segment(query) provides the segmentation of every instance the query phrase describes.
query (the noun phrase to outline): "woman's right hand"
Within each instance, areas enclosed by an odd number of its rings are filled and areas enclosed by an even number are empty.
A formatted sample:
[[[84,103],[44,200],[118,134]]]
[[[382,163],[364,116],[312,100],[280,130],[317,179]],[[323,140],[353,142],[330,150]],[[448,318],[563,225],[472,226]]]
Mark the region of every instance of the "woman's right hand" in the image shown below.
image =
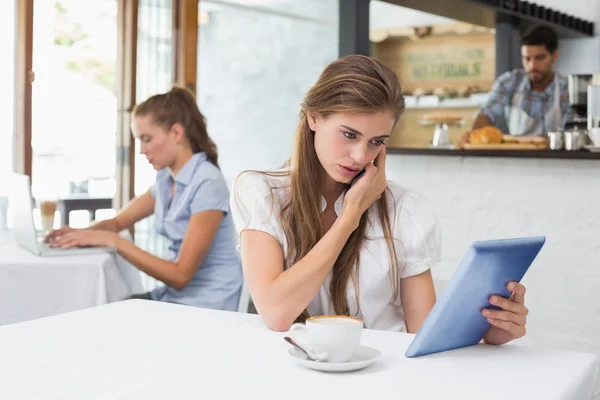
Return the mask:
[[[44,242],[49,243],[56,239],[56,238],[61,236],[69,232],[71,232],[75,230],[75,229],[68,226],[64,226],[56,230],[51,231],[44,239]]]
[[[355,218],[359,219],[366,210],[376,201],[380,198],[387,185],[387,181],[385,172],[386,150],[384,145],[373,163],[369,162],[365,168],[365,173],[353,183],[352,187],[347,192],[345,196],[342,213],[346,213]]]

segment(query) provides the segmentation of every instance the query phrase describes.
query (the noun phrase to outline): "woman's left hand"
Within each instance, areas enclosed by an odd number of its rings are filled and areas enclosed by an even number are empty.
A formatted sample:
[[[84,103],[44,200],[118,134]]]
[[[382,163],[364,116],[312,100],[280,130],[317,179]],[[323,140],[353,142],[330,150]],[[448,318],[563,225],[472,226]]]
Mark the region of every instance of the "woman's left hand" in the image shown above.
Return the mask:
[[[100,230],[75,230],[56,237],[49,243],[51,247],[58,248],[70,248],[80,246],[105,247],[116,247],[119,236],[115,232]]]
[[[484,342],[488,344],[499,345],[504,344],[512,340],[522,337],[526,334],[526,318],[529,310],[525,307],[524,300],[526,289],[522,284],[515,282],[510,282],[506,287],[513,293],[508,299],[495,295],[490,298],[490,302],[495,306],[501,308],[501,310],[489,309],[483,309],[482,313],[492,325],[484,337]]]

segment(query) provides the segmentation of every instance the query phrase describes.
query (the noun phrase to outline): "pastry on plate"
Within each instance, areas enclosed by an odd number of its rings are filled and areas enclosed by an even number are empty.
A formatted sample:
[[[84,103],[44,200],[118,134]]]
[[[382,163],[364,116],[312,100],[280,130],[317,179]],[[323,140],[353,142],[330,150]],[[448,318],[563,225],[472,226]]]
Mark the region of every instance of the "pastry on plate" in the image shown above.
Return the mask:
[[[468,142],[474,144],[497,144],[503,141],[503,135],[502,131],[497,128],[490,125],[474,130],[470,133]]]
[[[441,98],[445,98],[449,96],[449,94],[447,90],[443,88],[435,88],[433,91],[433,95],[437,96]]]
[[[426,95],[426,90],[422,88],[417,88],[413,91],[412,95],[418,97]]]
[[[469,97],[473,92],[472,87],[470,86],[462,86],[457,89],[458,95],[459,97],[464,98]]]

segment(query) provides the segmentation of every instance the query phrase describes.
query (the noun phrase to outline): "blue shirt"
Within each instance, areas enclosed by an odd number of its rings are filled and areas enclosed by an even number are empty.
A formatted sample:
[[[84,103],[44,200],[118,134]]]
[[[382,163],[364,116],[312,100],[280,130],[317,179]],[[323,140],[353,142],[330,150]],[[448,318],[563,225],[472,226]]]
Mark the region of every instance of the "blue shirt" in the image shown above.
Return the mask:
[[[209,210],[218,210],[223,212],[224,216],[212,243],[190,283],[182,290],[177,290],[168,286],[161,286],[152,291],[152,299],[206,308],[235,311],[237,309],[243,278],[240,261],[235,250],[235,231],[229,208],[229,191],[220,170],[207,159],[206,153],[202,152],[192,156],[173,179],[168,168],[157,172],[156,183],[149,189],[155,200],[156,231],[170,240],[171,261],[176,261],[192,215]],[[173,199],[171,199],[173,181],[176,189]]]
[[[523,78],[528,78],[526,72],[521,69],[506,72],[499,76],[495,82],[489,94],[488,100],[482,108],[481,112],[489,118],[493,125],[507,133],[508,131],[508,122],[505,117],[505,106],[512,106],[512,98]],[[552,107],[554,102],[555,85],[554,81],[542,92],[537,92],[532,90],[530,81],[525,87],[523,95],[523,110],[531,117],[535,119],[542,119],[548,110]],[[568,98],[568,83],[565,77],[559,75],[560,105],[563,118],[562,125],[564,126],[571,114]]]

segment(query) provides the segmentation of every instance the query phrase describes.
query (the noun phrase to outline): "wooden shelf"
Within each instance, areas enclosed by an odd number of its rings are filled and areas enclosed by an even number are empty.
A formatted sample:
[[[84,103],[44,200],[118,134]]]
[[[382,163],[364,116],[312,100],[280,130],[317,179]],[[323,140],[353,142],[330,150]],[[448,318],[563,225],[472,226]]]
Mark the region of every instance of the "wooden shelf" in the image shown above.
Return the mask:
[[[391,154],[416,155],[437,156],[480,157],[520,158],[555,159],[595,160],[600,160],[600,153],[595,153],[587,151],[562,151],[540,150],[460,150],[440,149],[418,148],[388,148],[386,153]]]
[[[489,95],[488,93],[477,93],[469,97],[461,98],[446,98],[442,99],[432,95],[421,96],[418,101],[414,96],[405,96],[405,109],[443,109],[466,108],[479,108],[485,104]]]

